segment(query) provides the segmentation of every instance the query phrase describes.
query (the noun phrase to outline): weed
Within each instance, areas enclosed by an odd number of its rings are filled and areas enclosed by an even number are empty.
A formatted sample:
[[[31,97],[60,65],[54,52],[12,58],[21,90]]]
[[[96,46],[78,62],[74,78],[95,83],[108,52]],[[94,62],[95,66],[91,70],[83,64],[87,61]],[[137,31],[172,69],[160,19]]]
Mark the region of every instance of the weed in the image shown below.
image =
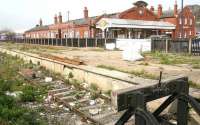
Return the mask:
[[[116,68],[117,67],[102,65],[98,65],[97,67],[106,69],[111,70],[116,70],[117,71],[126,73],[134,75],[140,77],[151,79],[158,79],[158,77],[152,74],[148,73],[143,70],[139,71],[131,70],[133,71],[128,71]]]
[[[191,87],[195,88],[200,89],[200,84],[198,84],[192,81],[189,81],[189,83],[190,87]]]

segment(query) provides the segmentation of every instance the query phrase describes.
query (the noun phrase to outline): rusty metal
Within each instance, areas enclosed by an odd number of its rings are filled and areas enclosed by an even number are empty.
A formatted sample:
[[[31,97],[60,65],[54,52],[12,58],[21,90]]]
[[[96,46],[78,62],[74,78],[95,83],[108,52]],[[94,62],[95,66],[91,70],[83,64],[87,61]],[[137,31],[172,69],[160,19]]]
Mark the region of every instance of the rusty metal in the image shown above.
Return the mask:
[[[40,56],[46,58],[57,61],[70,64],[77,65],[83,65],[84,63],[82,60],[78,59],[70,59],[66,57],[62,58],[64,57],[60,57],[46,54],[40,54]]]

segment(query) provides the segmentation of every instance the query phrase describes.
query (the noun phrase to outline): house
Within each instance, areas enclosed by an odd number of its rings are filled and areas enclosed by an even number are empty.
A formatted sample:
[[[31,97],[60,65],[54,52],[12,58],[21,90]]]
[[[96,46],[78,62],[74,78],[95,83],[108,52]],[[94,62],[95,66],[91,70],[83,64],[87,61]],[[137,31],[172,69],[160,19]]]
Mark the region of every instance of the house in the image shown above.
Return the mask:
[[[177,8],[177,3],[174,7],[174,11],[166,12],[162,10],[162,5],[159,5],[157,11],[155,11],[152,5],[149,9],[147,3],[143,1],[138,1],[132,5],[133,7],[124,11],[119,13],[108,14],[104,14],[97,16],[91,17],[87,16],[89,15],[87,7],[84,8],[83,13],[83,18],[78,19],[74,20],[70,20],[66,22],[63,22],[61,13],[57,16],[55,14],[54,20],[54,24],[48,25],[43,25],[42,20],[40,18],[39,25],[25,32],[25,37],[30,38],[92,38],[96,37],[105,38],[133,38],[138,39],[151,37],[149,36],[154,35],[159,35],[166,34],[171,37],[175,38],[182,37],[194,37],[195,33],[194,17],[189,8],[185,7],[183,11],[184,15],[183,18],[184,28],[182,28],[182,18],[181,13]]]
[[[174,10],[170,10],[162,12],[162,10],[160,14],[158,12],[158,16],[161,21],[169,22],[170,23],[176,25],[176,27],[175,31],[171,33],[173,38],[190,38],[195,37],[196,32],[195,29],[195,17],[192,12],[190,8],[187,6],[183,8],[183,11],[179,10],[178,9],[177,1],[176,3],[175,1]]]
[[[7,39],[7,35],[4,33],[0,33],[0,41],[8,40]]]

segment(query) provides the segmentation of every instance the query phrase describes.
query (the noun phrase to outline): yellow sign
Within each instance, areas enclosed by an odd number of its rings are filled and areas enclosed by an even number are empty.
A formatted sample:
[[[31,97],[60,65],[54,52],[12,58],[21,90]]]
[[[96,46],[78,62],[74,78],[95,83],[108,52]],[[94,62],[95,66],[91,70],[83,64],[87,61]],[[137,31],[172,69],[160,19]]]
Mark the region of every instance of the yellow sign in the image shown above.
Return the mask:
[[[103,30],[108,24],[108,22],[106,22],[106,20],[101,20],[99,24],[99,28],[100,26]]]

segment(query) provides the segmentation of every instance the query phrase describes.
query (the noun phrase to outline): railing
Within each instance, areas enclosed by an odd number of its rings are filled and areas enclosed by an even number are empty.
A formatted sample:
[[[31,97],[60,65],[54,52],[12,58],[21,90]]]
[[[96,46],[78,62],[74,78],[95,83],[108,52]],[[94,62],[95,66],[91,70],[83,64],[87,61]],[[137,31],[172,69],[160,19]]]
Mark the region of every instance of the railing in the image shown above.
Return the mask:
[[[193,55],[200,56],[200,38],[196,39],[193,39],[192,44],[192,53]]]
[[[102,39],[96,38],[68,38],[64,39],[48,38],[27,38],[23,39],[15,39],[14,41],[17,43],[35,44],[41,45],[58,46],[75,47],[105,47],[105,44],[108,43],[116,43],[116,39],[109,39],[105,38],[105,39],[100,38]]]

